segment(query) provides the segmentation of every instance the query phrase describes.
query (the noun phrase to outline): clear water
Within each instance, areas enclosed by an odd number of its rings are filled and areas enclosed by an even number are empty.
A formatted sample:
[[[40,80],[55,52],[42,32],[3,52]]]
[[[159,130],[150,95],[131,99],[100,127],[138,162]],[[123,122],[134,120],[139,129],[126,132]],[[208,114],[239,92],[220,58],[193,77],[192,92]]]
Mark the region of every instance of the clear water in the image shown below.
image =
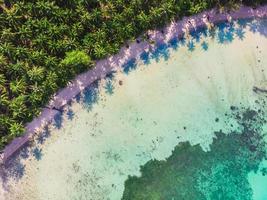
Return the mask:
[[[54,123],[38,137],[31,146],[22,150],[6,170],[9,178],[4,181],[2,199],[38,199],[42,200],[105,199],[180,199],[242,199],[252,199],[256,200],[267,199],[267,176],[263,175],[266,167],[265,154],[265,138],[261,137],[266,131],[266,92],[253,91],[254,86],[263,90],[267,89],[267,20],[237,21],[232,24],[221,23],[214,32],[203,30],[192,33],[190,37],[183,40],[172,40],[166,45],[160,45],[157,50],[148,54],[143,53],[141,57],[126,63],[121,71],[111,75],[85,90],[65,111],[63,115],[56,118]],[[242,116],[249,110],[257,111],[254,117],[245,120],[237,117],[237,112]],[[245,135],[246,140],[241,140],[247,132],[254,133]]]

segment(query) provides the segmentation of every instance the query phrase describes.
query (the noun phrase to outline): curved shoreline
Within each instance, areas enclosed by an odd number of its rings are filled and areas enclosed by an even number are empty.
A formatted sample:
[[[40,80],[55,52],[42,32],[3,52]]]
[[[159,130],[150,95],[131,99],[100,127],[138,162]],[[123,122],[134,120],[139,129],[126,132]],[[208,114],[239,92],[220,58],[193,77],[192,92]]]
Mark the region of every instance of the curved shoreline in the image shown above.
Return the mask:
[[[103,78],[110,73],[122,69],[122,65],[129,60],[139,57],[142,52],[154,49],[156,45],[152,45],[147,41],[143,41],[139,43],[134,42],[129,45],[130,48],[122,47],[119,53],[115,55],[99,61],[97,61],[95,67],[82,74],[78,75],[69,85],[58,92],[50,102],[47,107],[42,110],[41,114],[32,121],[26,125],[26,131],[24,135],[15,139],[8,145],[5,148],[0,156],[0,164],[3,164],[10,158],[20,149],[31,140],[32,137],[43,127],[51,123],[55,116],[60,113],[60,110],[82,91],[96,80]],[[262,18],[267,17],[267,6],[263,6],[255,9],[248,7],[242,7],[236,11],[228,13],[218,13],[215,9],[203,12],[194,16],[183,18],[181,21],[173,22],[164,28],[163,31],[156,30],[148,32],[150,39],[157,44],[167,43],[170,40],[174,38],[182,37],[186,32],[198,29],[199,28],[208,26],[207,19],[205,16],[209,16],[209,22],[215,24],[226,21],[232,20],[256,18]]]

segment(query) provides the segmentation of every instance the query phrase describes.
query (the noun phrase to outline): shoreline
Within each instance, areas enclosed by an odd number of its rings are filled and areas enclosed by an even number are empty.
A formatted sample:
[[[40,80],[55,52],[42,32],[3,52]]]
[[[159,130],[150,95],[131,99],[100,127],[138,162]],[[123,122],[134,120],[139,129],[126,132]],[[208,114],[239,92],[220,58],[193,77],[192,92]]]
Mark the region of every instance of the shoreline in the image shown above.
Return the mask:
[[[38,131],[53,121],[54,117],[59,114],[61,109],[70,102],[70,101],[87,87],[95,81],[105,77],[109,73],[122,69],[122,65],[128,61],[137,58],[145,51],[155,48],[156,45],[151,44],[147,41],[142,41],[139,43],[135,42],[129,43],[129,48],[123,47],[120,49],[119,53],[102,60],[97,61],[95,67],[82,74],[78,75],[69,85],[57,92],[46,108],[43,108],[41,114],[32,121],[26,125],[26,130],[24,135],[15,139],[5,147],[0,157],[0,165],[4,163],[9,159],[20,149],[29,142]],[[173,22],[168,25],[161,31],[160,30],[148,31],[150,40],[155,41],[155,44],[165,44],[172,39],[181,37],[189,31],[192,31],[209,25],[205,16],[209,16],[209,22],[215,24],[232,20],[258,18],[262,18],[267,17],[267,6],[263,6],[255,9],[248,7],[241,7],[239,10],[228,13],[219,13],[214,9],[209,11],[205,11],[199,14],[189,17],[185,17],[181,20],[177,22]]]

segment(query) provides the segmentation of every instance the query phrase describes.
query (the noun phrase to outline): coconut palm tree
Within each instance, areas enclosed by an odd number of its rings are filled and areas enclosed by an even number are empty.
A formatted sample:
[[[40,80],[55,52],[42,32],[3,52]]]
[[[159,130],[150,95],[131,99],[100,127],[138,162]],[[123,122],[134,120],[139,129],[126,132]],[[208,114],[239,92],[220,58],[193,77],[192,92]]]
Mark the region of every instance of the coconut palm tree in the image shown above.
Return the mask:
[[[10,82],[10,89],[13,95],[15,96],[21,94],[25,94],[26,90],[26,82],[22,79],[17,79],[19,80],[14,80]]]
[[[150,26],[150,19],[149,15],[147,15],[143,12],[145,11],[141,11],[137,16],[137,19],[139,26],[143,29]]]
[[[22,124],[20,123],[15,122],[11,124],[10,127],[10,134],[12,137],[16,137],[21,135],[24,131],[24,128]]]
[[[39,82],[44,79],[45,72],[44,68],[35,66],[33,66],[33,68],[28,71],[27,72],[28,78],[29,76],[30,81],[37,82]]]
[[[94,45],[93,51],[94,49],[94,55],[96,59],[98,59],[103,58],[106,54],[107,56],[106,48],[99,44],[95,44],[97,45]]]

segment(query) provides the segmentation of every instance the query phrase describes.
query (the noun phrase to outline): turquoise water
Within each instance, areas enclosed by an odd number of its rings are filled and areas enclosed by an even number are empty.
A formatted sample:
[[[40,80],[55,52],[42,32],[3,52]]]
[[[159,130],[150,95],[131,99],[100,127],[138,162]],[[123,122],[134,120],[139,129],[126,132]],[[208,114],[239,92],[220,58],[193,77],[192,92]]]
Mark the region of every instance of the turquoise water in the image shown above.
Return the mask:
[[[259,171],[258,173],[252,172],[249,174],[248,179],[251,185],[253,192],[253,199],[260,200],[265,200],[267,196],[267,192],[266,188],[267,184],[266,171],[262,172],[261,170],[261,174]],[[260,166],[261,169],[266,169],[267,167],[267,162],[265,161],[261,163]]]
[[[267,199],[266,176],[266,123],[267,55],[267,20],[246,20],[237,22],[220,24],[213,31],[199,30],[192,33],[187,39],[173,39],[164,45],[158,45],[153,52],[145,52],[138,58],[125,63],[121,71],[115,72],[86,89],[65,109],[63,114],[56,117],[54,122],[35,138],[32,144],[20,152],[6,168],[7,177],[2,188],[4,199],[59,200],[91,199],[95,200],[110,199],[151,199],[155,200],[160,199],[172,200],[181,199],[252,199],[256,200]]]
[[[126,182],[123,199],[214,199],[238,199],[242,200],[249,199],[266,199],[266,176],[267,168],[261,163],[267,156],[266,146],[266,142],[263,134],[267,132],[263,127],[266,122],[266,114],[260,108],[267,105],[263,102],[259,107],[254,109],[238,108],[233,108],[229,117],[236,119],[240,127],[236,130],[229,133],[225,133],[221,131],[215,133],[216,137],[210,146],[210,151],[204,152],[198,144],[193,146],[188,143],[181,143],[176,147],[171,156],[164,161],[151,160],[141,167],[142,177],[131,176]],[[252,176],[251,172],[256,173]]]

